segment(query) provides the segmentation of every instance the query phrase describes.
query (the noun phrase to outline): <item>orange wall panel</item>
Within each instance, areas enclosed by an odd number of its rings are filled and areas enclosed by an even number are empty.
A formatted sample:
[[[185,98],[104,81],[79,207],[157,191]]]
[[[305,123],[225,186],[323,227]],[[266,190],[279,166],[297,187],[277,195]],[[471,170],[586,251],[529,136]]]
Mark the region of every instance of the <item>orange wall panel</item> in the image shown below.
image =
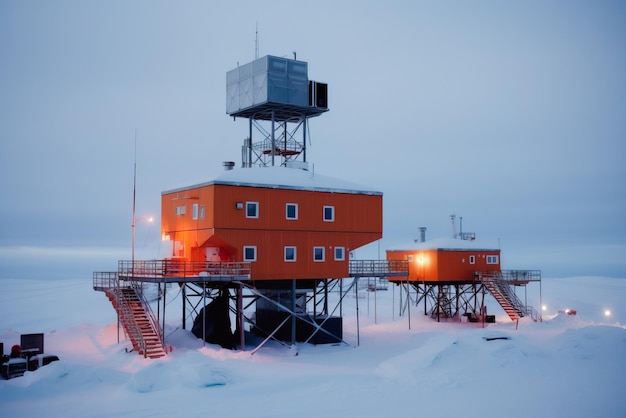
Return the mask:
[[[431,250],[409,250],[387,251],[387,260],[409,260],[409,275],[408,280],[413,281],[442,282],[465,282],[472,281],[474,277],[474,272],[495,271],[500,271],[500,250],[441,250],[433,249]],[[487,255],[498,256],[498,264],[487,264]],[[474,264],[470,264],[470,256],[474,256]]]
[[[211,184],[174,192],[162,194],[162,233],[178,243],[174,246],[181,249],[173,255],[201,261],[207,247],[220,247],[220,256],[223,261],[243,261],[243,246],[253,246],[257,247],[257,260],[252,262],[251,275],[254,280],[296,279],[311,278],[318,279],[347,277],[350,251],[381,238],[382,234],[382,194],[348,193],[215,184]],[[246,218],[245,202],[258,202],[258,218]],[[284,261],[284,246],[296,246],[296,262]],[[286,203],[298,204],[297,220],[286,219]],[[313,250],[315,246],[324,247],[326,251],[324,263],[313,261]],[[323,206],[334,206],[335,219],[331,223],[323,220]],[[205,207],[205,217],[201,219],[192,219],[194,203]],[[344,247],[344,260],[336,261],[333,256],[335,247]],[[176,208],[185,205],[185,214],[177,214]],[[237,203],[241,203],[243,207],[238,209]]]

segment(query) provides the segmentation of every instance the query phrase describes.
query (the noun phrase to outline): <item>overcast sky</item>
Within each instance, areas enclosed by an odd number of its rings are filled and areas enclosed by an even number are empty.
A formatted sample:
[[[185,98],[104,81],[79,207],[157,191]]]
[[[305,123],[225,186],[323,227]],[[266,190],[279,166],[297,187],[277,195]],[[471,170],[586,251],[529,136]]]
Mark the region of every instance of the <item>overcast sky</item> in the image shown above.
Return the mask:
[[[15,259],[23,247],[130,249],[131,234],[134,139],[137,131],[137,215],[156,215],[157,225],[137,225],[138,245],[154,246],[159,237],[160,192],[211,178],[225,160],[241,161],[241,145],[249,127],[244,119],[233,120],[225,114],[225,72],[255,58],[255,31],[258,26],[259,55],[294,56],[309,63],[309,79],[329,83],[329,112],[310,122],[311,142],[306,155],[318,173],[365,184],[384,193],[384,237],[375,249],[410,247],[424,225],[430,238],[451,234],[449,215],[463,216],[463,229],[502,245],[504,268],[541,268],[547,276],[602,274],[626,278],[626,1],[324,1],[54,1],[0,1],[0,263]],[[115,252],[104,258],[116,269]]]

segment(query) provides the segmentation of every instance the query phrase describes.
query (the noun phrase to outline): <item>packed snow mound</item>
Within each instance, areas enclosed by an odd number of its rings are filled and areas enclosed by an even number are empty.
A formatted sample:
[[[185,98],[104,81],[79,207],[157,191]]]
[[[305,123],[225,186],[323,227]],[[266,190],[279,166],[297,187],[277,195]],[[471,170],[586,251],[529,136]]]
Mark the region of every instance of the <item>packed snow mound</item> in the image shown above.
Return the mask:
[[[517,325],[498,313],[498,323],[485,325],[455,322],[435,322],[418,309],[412,310],[410,326],[406,316],[397,316],[398,295],[393,290],[376,292],[376,311],[372,291],[359,293],[359,336],[356,327],[356,297],[344,299],[344,339],[350,344],[320,345],[299,344],[291,348],[270,342],[252,356],[250,347],[245,351],[229,350],[202,341],[180,325],[181,298],[171,298],[167,307],[170,315],[166,324],[167,356],[153,361],[132,352],[122,330],[118,344],[115,311],[104,295],[64,283],[52,283],[31,302],[43,306],[53,297],[58,311],[50,323],[38,310],[23,306],[23,300],[5,295],[27,293],[31,286],[45,286],[41,282],[15,281],[4,287],[3,309],[16,314],[0,332],[0,340],[7,346],[19,341],[20,333],[44,331],[46,351],[62,359],[16,379],[0,381],[0,402],[3,416],[94,417],[106,416],[137,417],[206,416],[252,417],[387,416],[465,416],[500,417],[505,410],[510,418],[534,416],[603,417],[626,417],[626,403],[623,399],[626,375],[620,366],[626,357],[626,316],[617,307],[626,297],[626,280],[584,278],[573,280],[543,280],[544,301],[549,301],[555,311],[567,306],[577,307],[577,316],[546,312],[543,322],[521,321]],[[87,308],[76,312],[73,300],[95,296]],[[614,315],[607,319],[602,311],[608,302]]]

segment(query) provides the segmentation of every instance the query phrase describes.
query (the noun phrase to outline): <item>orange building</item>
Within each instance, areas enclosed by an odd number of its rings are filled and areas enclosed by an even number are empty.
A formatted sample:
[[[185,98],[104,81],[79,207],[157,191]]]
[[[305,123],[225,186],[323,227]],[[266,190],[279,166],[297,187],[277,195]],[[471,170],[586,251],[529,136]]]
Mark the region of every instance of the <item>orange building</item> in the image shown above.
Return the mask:
[[[387,250],[386,255],[387,260],[407,260],[409,265],[409,272],[408,281],[443,283],[471,283],[475,278],[475,272],[500,272],[500,249],[484,245],[476,241],[447,238],[439,238],[419,243],[411,250]],[[407,277],[401,280],[406,281]]]
[[[208,182],[162,192],[162,237],[171,242],[172,252],[171,257],[191,261],[238,261],[251,263],[251,281],[281,281],[299,279],[299,286],[306,286],[302,279],[348,278],[350,251],[382,238],[382,193],[348,182],[318,175],[306,170],[282,167],[257,167],[223,171],[221,175]]]

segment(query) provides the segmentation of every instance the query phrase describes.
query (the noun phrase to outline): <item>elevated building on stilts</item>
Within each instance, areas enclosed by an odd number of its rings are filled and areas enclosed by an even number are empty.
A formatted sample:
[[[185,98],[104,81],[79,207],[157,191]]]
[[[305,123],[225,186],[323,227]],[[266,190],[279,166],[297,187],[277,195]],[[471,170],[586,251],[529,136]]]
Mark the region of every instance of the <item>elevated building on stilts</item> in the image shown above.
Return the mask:
[[[501,270],[501,252],[497,245],[492,245],[475,239],[475,233],[456,233],[454,227],[452,237],[425,240],[425,228],[421,228],[421,239],[410,249],[387,250],[386,255],[387,260],[399,261],[403,260],[408,263],[408,277],[393,277],[388,280],[405,288],[404,310],[408,310],[411,303],[418,306],[423,305],[423,312],[438,320],[456,318],[460,320],[465,316],[469,322],[495,322],[495,315],[488,315],[485,306],[485,295],[492,295],[513,322],[523,317],[529,317],[536,321],[541,320],[540,313],[527,303],[526,286],[532,282],[538,283],[541,298],[541,272],[537,270]],[[516,289],[524,289],[524,296],[517,295]],[[455,219],[453,214],[452,219],[454,225]]]
[[[163,331],[168,284],[175,283],[180,287],[183,299],[182,327],[189,329],[188,319],[193,319],[193,333],[204,340],[230,348],[246,347],[246,336],[255,337],[255,351],[271,339],[293,345],[297,342],[343,343],[342,300],[362,277],[393,277],[408,274],[408,263],[403,260],[350,260],[351,251],[382,238],[383,193],[367,187],[315,173],[307,160],[308,120],[328,111],[328,88],[326,84],[309,80],[307,62],[272,56],[265,56],[229,71],[226,78],[226,111],[231,117],[248,120],[248,137],[243,141],[241,167],[232,162],[225,162],[222,174],[204,182],[172,189],[162,192],[161,234],[169,253],[165,259],[120,261],[117,272],[94,274],[94,289],[106,291],[120,316],[120,322],[139,352],[161,352],[166,345]],[[154,318],[148,303],[127,306],[125,294],[140,294],[144,283],[153,283],[160,287],[162,308]],[[162,347],[145,350],[146,340],[160,340]],[[138,322],[152,326],[145,336]],[[132,317],[139,310],[142,318]],[[330,302],[331,291],[337,296]]]
[[[473,234],[453,232],[452,239],[426,241],[423,228],[421,242],[410,250],[389,250],[385,260],[354,260],[351,256],[354,250],[381,239],[383,232],[383,193],[372,188],[317,174],[307,159],[309,120],[328,112],[328,85],[309,80],[307,62],[282,57],[266,56],[228,71],[226,78],[226,113],[233,118],[248,121],[247,134],[241,149],[241,165],[225,161],[222,174],[202,182],[170,189],[161,193],[161,231],[164,247],[169,249],[166,257],[156,260],[135,260],[134,255],[134,228],[136,220],[133,208],[133,259],[119,261],[117,272],[94,272],[93,288],[107,294],[118,315],[118,330],[123,329],[135,350],[148,358],[166,355],[165,318],[169,287],[177,286],[182,296],[182,328],[191,330],[199,339],[228,348],[254,347],[252,353],[272,339],[294,347],[296,342],[343,343],[342,300],[353,289],[357,291],[359,278],[388,280],[406,289],[405,309],[423,302],[424,312],[438,319],[467,317],[469,321],[489,321],[484,302],[485,294],[491,294],[514,322],[526,315],[538,320],[539,315],[516,295],[515,289],[540,280],[540,272],[531,270],[501,270],[499,247],[480,244]],[[147,283],[159,288],[159,301],[154,312],[144,293]],[[357,337],[358,341],[358,300],[357,296]]]

